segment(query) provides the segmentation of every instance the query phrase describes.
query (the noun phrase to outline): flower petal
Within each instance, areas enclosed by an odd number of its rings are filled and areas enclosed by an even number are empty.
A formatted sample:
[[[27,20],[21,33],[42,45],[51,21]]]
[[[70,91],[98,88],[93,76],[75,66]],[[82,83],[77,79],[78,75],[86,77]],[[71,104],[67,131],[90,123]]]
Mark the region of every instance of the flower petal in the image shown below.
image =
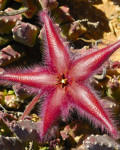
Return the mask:
[[[112,135],[110,136],[117,137],[117,132],[112,120],[111,121],[110,117],[106,111],[106,110],[103,109],[99,102],[97,97],[95,96],[94,92],[93,92],[85,85],[80,85],[74,84],[73,86],[69,88],[69,91],[68,91],[73,98],[73,103],[77,108],[80,111],[81,117],[82,115],[87,117],[91,122],[92,120],[97,127],[99,125],[103,130],[104,128]]]
[[[120,41],[119,41],[114,44],[100,50],[94,52],[81,58],[80,58],[73,63],[71,67],[70,73],[69,74],[75,78],[79,78],[81,80],[85,79],[91,76],[91,74],[101,66],[108,58],[112,53],[120,47]]]
[[[15,73],[11,73],[6,71],[2,74],[0,74],[0,78],[1,82],[0,82],[1,84],[4,83],[8,85],[8,84],[12,84],[9,82],[21,83],[31,87],[40,88],[38,89],[51,87],[56,85],[57,81],[57,80],[54,74],[50,73],[47,69],[44,69],[40,68],[42,69],[38,71],[40,72],[30,72],[20,73],[22,72]]]
[[[21,118],[19,119],[22,120],[23,120],[26,115],[28,115],[38,101],[39,101],[42,94],[42,92],[39,92],[33,99],[26,108]]]
[[[51,128],[54,123],[55,125],[56,120],[60,117],[61,113],[61,107],[64,106],[65,98],[65,90],[57,87],[49,96],[45,101],[46,103],[42,105],[43,110],[41,114],[43,119],[42,123],[42,127],[40,132],[41,140],[44,136],[44,138],[46,137],[47,139],[46,135],[48,132],[48,131],[52,133],[50,134],[55,134],[51,132],[53,131],[52,130],[50,131]]]
[[[44,11],[41,13],[41,17],[44,23],[45,27],[45,35],[47,47],[46,49],[47,57],[51,60],[48,60],[48,61],[51,66],[51,68],[58,72],[60,74],[66,73],[65,72],[68,67],[69,61],[69,51],[67,47],[64,43],[65,43],[63,39],[62,39],[58,33],[57,29],[55,28],[58,28],[54,25],[53,24],[46,11]]]

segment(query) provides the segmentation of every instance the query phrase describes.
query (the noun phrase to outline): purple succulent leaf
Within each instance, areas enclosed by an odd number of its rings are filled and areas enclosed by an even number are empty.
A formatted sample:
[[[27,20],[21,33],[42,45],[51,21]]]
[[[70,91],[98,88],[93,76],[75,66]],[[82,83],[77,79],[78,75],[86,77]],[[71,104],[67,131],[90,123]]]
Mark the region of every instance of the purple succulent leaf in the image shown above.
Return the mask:
[[[21,1],[23,6],[23,7],[27,7],[29,9],[22,14],[26,17],[26,18],[31,19],[36,12],[37,10],[37,5],[35,1],[33,0],[24,0],[26,1]]]
[[[85,147],[86,148],[89,150],[102,150],[100,149],[105,150],[119,150],[120,148],[120,144],[115,141],[110,137],[106,135],[101,136],[103,135],[92,135],[88,137],[87,138],[87,139],[83,141],[83,144]]]
[[[0,149],[3,150],[24,150],[24,145],[20,139],[16,137],[4,137],[0,135]]]
[[[19,52],[18,52],[14,49],[15,47],[11,45],[6,46],[8,47],[3,48],[0,52],[0,66],[5,66],[19,59],[24,56],[25,52],[24,54],[23,50]]]
[[[0,120],[4,120],[2,121],[9,127],[10,126],[10,122],[14,120],[17,120],[16,117],[13,116],[13,114],[9,114],[6,112],[4,112],[0,111]]]
[[[40,139],[39,140],[39,135],[37,129],[38,131],[38,126],[39,122],[33,122],[30,120],[25,120],[17,122],[15,121],[11,122],[10,126],[9,126],[12,132],[14,132],[19,138],[20,139],[25,142],[28,141],[39,141]]]
[[[38,27],[36,27],[36,26],[29,23],[26,23],[24,22],[19,21],[15,24],[17,25],[12,29],[13,35],[14,40],[19,42],[23,44],[28,46],[33,47],[36,41],[37,36],[39,31]]]
[[[39,134],[38,132],[40,121],[36,122],[32,122],[31,120],[15,121],[16,119],[14,118],[10,115],[6,113],[4,113],[0,111],[0,120],[2,119],[3,121],[14,134],[21,140],[25,142],[28,141],[36,141],[36,142],[40,140],[39,138]]]
[[[19,14],[20,15],[8,16],[0,16],[0,32],[1,34],[6,33],[6,34],[10,33],[12,29],[15,25],[18,20],[22,20],[22,16]],[[12,11],[10,10],[12,10],[14,9],[8,8],[7,7],[6,12]]]
[[[21,84],[15,84],[17,85],[13,85],[13,89],[15,93],[16,96],[20,98],[18,99],[25,99],[29,97],[26,90],[24,88]]]

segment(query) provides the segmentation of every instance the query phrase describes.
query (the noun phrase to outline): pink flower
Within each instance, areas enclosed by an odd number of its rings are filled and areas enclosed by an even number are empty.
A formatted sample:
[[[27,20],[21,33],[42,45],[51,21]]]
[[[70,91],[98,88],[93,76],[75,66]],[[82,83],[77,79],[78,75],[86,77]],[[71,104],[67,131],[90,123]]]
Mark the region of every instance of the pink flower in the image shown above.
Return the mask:
[[[0,74],[1,83],[10,84],[15,84],[22,83],[23,87],[36,94],[35,98],[31,102],[26,109],[22,117],[22,119],[29,113],[32,108],[44,93],[45,96],[43,103],[41,106],[41,111],[40,113],[42,118],[42,122],[39,126],[40,130],[40,135],[41,141],[50,137],[49,133],[53,134],[53,127],[55,127],[57,122],[60,117],[66,118],[69,114],[69,109],[76,108],[79,114],[84,117],[88,118],[95,126],[95,127],[99,126],[103,130],[105,129],[112,137],[117,138],[118,134],[117,133],[116,128],[110,114],[101,105],[98,97],[92,89],[89,84],[89,79],[93,74],[116,49],[120,47],[120,41],[103,49],[95,51],[80,57],[76,59],[70,52],[68,46],[65,42],[61,37],[57,28],[53,23],[53,22],[49,17],[47,11],[42,11],[40,15],[42,20],[44,24],[44,29],[45,35],[44,33],[45,45],[45,58],[46,66],[39,66],[28,69],[18,70],[15,73],[6,71],[1,75]]]

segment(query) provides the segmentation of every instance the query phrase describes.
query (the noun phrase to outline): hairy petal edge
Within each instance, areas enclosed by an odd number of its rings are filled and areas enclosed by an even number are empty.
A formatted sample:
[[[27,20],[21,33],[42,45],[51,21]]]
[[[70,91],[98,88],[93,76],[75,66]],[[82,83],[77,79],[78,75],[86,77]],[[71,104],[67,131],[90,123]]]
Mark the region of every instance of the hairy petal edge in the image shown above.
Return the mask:
[[[68,89],[69,94],[73,97],[72,103],[73,101],[74,105],[78,106],[78,109],[80,106],[80,109],[83,115],[87,116],[89,120],[95,122],[93,123],[99,126],[103,129],[105,129],[110,133],[112,137],[117,138],[118,136],[116,129],[113,124],[113,122],[110,118],[110,117],[107,112],[103,109],[99,102],[97,97],[95,96],[94,92],[91,92],[91,91],[86,85],[82,84],[79,85],[75,84],[73,86]]]

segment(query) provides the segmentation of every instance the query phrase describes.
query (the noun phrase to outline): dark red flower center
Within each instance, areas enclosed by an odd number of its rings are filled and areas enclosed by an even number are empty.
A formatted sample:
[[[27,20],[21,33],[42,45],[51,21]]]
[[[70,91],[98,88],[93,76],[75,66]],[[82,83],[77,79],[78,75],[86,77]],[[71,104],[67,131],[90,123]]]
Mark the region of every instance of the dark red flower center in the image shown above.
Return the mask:
[[[57,84],[61,84],[62,85],[62,89],[63,88],[69,84],[68,80],[65,76],[64,74],[62,75],[59,77],[58,76],[58,80]]]

